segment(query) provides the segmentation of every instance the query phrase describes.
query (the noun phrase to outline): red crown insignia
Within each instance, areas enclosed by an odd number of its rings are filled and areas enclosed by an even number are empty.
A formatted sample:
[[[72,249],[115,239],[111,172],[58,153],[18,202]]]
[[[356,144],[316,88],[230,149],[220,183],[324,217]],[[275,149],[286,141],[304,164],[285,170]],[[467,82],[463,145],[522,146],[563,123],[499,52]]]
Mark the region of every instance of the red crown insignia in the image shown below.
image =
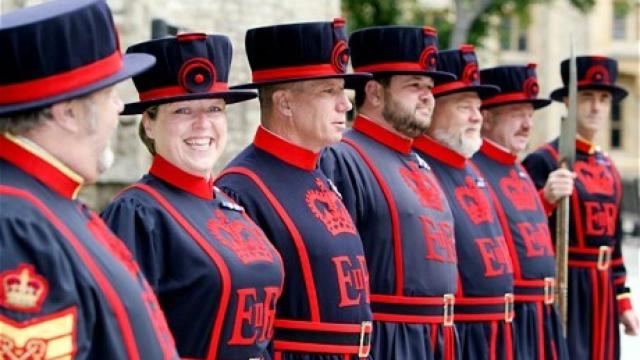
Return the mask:
[[[474,224],[479,224],[484,222],[493,223],[493,213],[490,207],[488,199],[482,189],[478,187],[469,175],[465,179],[466,186],[461,186],[456,188],[455,193],[456,199],[466,213]]]
[[[319,190],[314,189],[308,190],[305,197],[307,205],[314,216],[324,224],[329,232],[334,236],[343,233],[347,233],[356,234],[356,229],[348,212],[335,193],[326,187],[322,180],[316,178],[315,182]]]
[[[599,164],[593,156],[586,162],[576,162],[574,169],[577,175],[578,180],[585,186],[587,192],[591,194],[600,194],[610,196],[614,194],[614,179],[612,175],[605,166]]]
[[[215,238],[236,254],[243,264],[247,264],[260,261],[273,262],[273,255],[269,250],[267,238],[261,230],[253,223],[248,221],[234,220],[229,220],[221,209],[215,209],[213,218],[209,220],[207,226]]]
[[[425,47],[421,53],[418,61],[421,67],[429,71],[435,71],[437,67],[437,49],[435,45],[430,45]]]
[[[443,205],[441,195],[440,197],[441,191],[433,176],[428,176],[421,171],[417,164],[410,162],[409,165],[410,169],[403,167],[400,168],[400,173],[405,183],[417,194],[422,206],[439,211],[443,211]]]
[[[33,266],[28,264],[21,264],[16,268],[0,273],[0,281],[1,285],[0,292],[0,305],[16,311],[29,312],[38,312],[40,309],[48,293],[48,284],[46,279],[36,273]]]
[[[505,177],[500,180],[500,187],[503,193],[511,202],[517,210],[525,210],[532,211],[536,210],[535,192],[527,181],[519,176],[516,171],[512,169],[510,172],[508,177]]]

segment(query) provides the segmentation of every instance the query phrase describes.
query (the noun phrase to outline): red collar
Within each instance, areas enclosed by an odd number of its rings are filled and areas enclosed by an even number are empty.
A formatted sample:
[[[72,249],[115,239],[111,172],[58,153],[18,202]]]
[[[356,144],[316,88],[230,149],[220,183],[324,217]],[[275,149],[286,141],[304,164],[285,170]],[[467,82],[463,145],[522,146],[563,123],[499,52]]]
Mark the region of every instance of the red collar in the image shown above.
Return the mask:
[[[579,137],[577,138],[576,139],[576,150],[582,152],[586,154],[593,154],[598,151],[599,151],[599,147],[597,146],[585,139]]]
[[[307,171],[313,171],[316,167],[319,154],[303,148],[290,142],[266,129],[263,126],[259,126],[252,144],[262,150],[274,156],[284,162]]]
[[[159,155],[156,155],[153,160],[149,173],[177,188],[200,198],[207,200],[213,200],[215,197],[213,183],[213,175],[207,180],[204,178],[190,174],[170,163]]]
[[[395,133],[383,127],[364,115],[358,114],[354,121],[352,128],[358,131],[384,145],[396,151],[406,155],[410,153],[413,140],[411,139]]]
[[[462,169],[465,167],[467,159],[463,156],[438,142],[425,134],[414,139],[413,144],[414,148],[431,156],[455,168]]]
[[[0,158],[4,159],[38,180],[57,193],[62,196],[69,199],[75,199],[84,181],[82,177],[44,150],[28,142],[9,134],[4,134],[0,136]]]
[[[511,165],[516,164],[517,156],[496,144],[492,141],[485,138],[480,149],[480,153],[481,152],[490,158],[500,163],[507,165]]]

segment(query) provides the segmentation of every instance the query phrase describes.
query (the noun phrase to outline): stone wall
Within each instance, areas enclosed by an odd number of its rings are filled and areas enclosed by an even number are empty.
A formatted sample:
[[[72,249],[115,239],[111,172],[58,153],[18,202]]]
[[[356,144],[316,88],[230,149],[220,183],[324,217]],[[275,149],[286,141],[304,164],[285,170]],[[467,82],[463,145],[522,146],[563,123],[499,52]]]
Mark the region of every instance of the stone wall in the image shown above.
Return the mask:
[[[150,39],[151,33],[151,23],[154,18],[160,18],[171,24],[196,32],[219,33],[229,36],[234,46],[233,62],[229,84],[237,84],[250,81],[250,72],[244,49],[244,37],[246,30],[252,27],[291,22],[318,21],[329,21],[340,14],[340,0],[307,1],[287,0],[107,0],[114,14],[114,18],[119,31],[122,51],[132,44]],[[79,196],[95,209],[100,210],[118,190],[140,178],[146,172],[150,158],[148,153],[139,140],[137,133],[139,116],[123,116],[118,130],[111,141],[116,155],[116,161],[111,169],[102,176],[96,185],[86,186]],[[229,139],[226,151],[216,165],[216,171],[223,167],[228,161],[251,141],[259,120],[259,111],[257,99],[247,102],[228,106]],[[0,12],[4,13],[19,8],[43,2],[30,0],[0,0]],[[118,86],[122,97],[125,102],[138,100],[132,82],[128,81]]]

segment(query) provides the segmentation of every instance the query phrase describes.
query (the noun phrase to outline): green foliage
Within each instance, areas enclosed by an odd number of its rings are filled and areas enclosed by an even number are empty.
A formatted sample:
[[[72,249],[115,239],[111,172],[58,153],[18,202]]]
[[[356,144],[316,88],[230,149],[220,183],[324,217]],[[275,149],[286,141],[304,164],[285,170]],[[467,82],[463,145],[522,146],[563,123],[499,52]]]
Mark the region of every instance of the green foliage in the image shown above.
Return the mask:
[[[360,28],[381,25],[399,24],[424,25],[434,26],[437,30],[441,49],[448,48],[450,36],[455,18],[455,13],[453,9],[428,9],[420,5],[418,0],[342,0],[343,12],[347,17],[349,29],[352,31]],[[476,18],[468,34],[467,43],[478,45],[490,30],[490,22],[493,17],[518,16],[521,24],[526,25],[529,21],[529,6],[535,3],[542,3],[554,0],[493,0],[487,9]],[[588,12],[593,6],[596,0],[570,0],[573,6],[584,12]],[[628,3],[629,0],[621,0],[616,2],[616,10],[619,3]]]

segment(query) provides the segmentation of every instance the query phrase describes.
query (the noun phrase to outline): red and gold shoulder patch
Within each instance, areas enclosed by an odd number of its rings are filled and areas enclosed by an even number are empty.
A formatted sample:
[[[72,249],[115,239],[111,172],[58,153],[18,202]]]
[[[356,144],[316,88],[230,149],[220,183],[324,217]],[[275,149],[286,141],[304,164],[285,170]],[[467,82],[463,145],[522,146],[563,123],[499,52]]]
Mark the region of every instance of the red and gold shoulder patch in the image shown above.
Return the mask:
[[[17,268],[11,269],[0,273],[0,306],[14,311],[25,312],[39,312],[42,305],[48,293],[49,288],[47,280],[42,276],[36,273],[33,265],[21,263]]]
[[[58,359],[72,359],[77,349],[77,312],[75,307],[71,307],[64,310],[44,316],[30,319],[20,322],[14,321],[0,314],[0,359],[31,359],[35,360]]]

